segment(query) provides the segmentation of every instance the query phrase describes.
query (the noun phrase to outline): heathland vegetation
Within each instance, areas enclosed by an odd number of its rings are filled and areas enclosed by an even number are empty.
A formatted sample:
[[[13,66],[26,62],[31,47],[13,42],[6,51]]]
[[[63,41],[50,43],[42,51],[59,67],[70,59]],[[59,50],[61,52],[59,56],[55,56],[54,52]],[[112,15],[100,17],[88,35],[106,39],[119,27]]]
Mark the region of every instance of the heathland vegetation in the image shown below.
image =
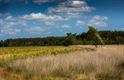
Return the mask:
[[[3,66],[4,64],[5,63],[9,61],[12,61],[17,59],[21,59],[29,57],[45,56],[52,55],[62,54],[71,52],[75,51],[79,51],[83,49],[82,48],[76,47],[70,47],[58,46],[54,46],[40,47],[37,46],[33,47],[9,47],[5,48],[7,47],[0,48],[0,65]],[[84,48],[87,50],[91,50],[87,48],[88,49]]]
[[[79,46],[62,47],[37,47],[18,47],[0,48],[1,52],[1,59],[0,61],[5,63],[0,63],[0,80],[124,80],[124,47],[123,45],[115,46],[107,46],[95,48],[94,46],[85,46],[77,45]],[[21,58],[19,58],[20,54],[22,54],[21,56],[25,56]],[[66,50],[63,55],[63,50]],[[12,56],[13,55],[18,55],[16,56]],[[41,51],[43,50],[44,52]],[[74,50],[75,48],[75,52]],[[67,50],[67,54],[66,52]],[[32,54],[33,52],[33,56]],[[36,56],[35,54],[36,52]],[[37,54],[38,52],[38,56]],[[40,56],[39,54],[40,52]],[[9,56],[10,54],[10,58]]]
[[[98,31],[94,28],[90,26],[88,32],[84,32],[80,34],[77,34],[67,33],[67,35],[62,37],[56,37],[36,38],[26,38],[10,39],[4,40],[0,42],[0,80],[124,80],[124,31]],[[100,47],[96,46],[100,45]],[[110,44],[115,44],[113,45]],[[96,45],[94,46],[91,45]]]

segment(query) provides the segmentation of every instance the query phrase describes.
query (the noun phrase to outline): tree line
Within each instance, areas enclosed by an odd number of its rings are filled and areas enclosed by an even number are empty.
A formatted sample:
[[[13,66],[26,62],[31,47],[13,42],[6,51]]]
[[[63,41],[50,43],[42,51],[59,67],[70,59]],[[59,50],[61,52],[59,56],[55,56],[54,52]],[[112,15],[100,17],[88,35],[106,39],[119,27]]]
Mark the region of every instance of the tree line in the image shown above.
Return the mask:
[[[106,45],[111,44],[124,44],[124,31],[110,31],[108,30],[104,31],[106,30],[102,31],[98,31],[94,28],[93,27],[89,27],[89,30],[86,32],[82,32],[81,34],[71,33],[67,33],[66,36],[58,37],[52,37],[36,38],[21,38],[11,39],[1,40],[0,43],[0,47],[18,46],[57,46],[62,45],[66,46],[71,45],[99,45],[108,44]]]

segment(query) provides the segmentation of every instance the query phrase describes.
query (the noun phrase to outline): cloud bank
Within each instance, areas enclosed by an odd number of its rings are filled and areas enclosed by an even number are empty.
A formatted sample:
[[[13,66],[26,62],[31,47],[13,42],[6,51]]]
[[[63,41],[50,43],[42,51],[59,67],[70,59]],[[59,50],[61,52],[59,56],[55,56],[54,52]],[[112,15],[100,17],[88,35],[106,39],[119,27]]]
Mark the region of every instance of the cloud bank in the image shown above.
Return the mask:
[[[63,2],[62,2],[56,7],[50,7],[48,10],[49,13],[63,15],[73,16],[85,13],[93,11],[95,8],[93,7],[88,6],[88,5],[85,1],[79,0],[67,0]]]
[[[107,27],[108,25],[108,23],[106,22],[109,18],[106,16],[97,16],[99,15],[92,17],[90,21],[88,22],[88,26],[101,27]]]

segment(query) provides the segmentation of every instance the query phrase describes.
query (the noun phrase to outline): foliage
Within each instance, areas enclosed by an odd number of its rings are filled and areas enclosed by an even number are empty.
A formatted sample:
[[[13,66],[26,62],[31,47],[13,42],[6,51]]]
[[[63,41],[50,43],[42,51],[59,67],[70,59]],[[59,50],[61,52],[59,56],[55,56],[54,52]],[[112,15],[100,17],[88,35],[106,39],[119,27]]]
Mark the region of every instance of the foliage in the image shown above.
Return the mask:
[[[67,34],[67,35],[65,39],[64,44],[66,46],[75,44],[75,43],[77,39],[76,38],[76,34],[68,33]]]
[[[71,47],[57,46],[48,46],[50,47],[46,46],[48,47],[9,47],[5,48],[4,46],[4,48],[0,48],[0,66],[1,64],[2,63],[13,60],[18,59],[29,57],[41,56],[48,55],[55,55],[60,54],[67,53],[72,51],[81,50],[81,48]]]
[[[101,45],[106,44],[124,44],[124,31],[98,31],[94,28],[90,26],[88,32],[84,32],[80,34],[77,34],[67,33],[67,35],[62,37],[53,37],[37,38],[21,38],[13,39],[9,39],[2,41],[1,39],[0,43],[0,47],[15,46],[55,46],[66,45],[64,46],[73,45],[83,44],[86,45],[96,45],[101,44],[99,45],[103,44]]]

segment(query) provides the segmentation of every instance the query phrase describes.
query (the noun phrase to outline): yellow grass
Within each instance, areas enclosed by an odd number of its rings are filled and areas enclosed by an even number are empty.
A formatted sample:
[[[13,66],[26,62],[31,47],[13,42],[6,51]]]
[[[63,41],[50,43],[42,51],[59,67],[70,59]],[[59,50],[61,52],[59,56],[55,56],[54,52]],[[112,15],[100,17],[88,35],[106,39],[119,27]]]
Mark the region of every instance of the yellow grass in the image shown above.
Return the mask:
[[[113,46],[110,45],[106,46],[105,46],[97,48],[96,51],[78,51],[70,52],[67,54],[53,55],[49,55],[40,57],[31,58],[31,57],[23,59],[18,59],[6,64],[6,71],[9,73],[17,74],[17,76],[22,77],[19,79],[24,80],[124,80],[124,46],[122,45],[116,46],[118,45]],[[80,48],[78,47],[87,49],[88,48],[92,49],[95,47],[93,46],[72,46],[78,48]]]
[[[57,46],[48,46],[46,47],[9,47],[5,48],[7,47],[1,48],[0,49],[0,61],[1,63],[4,62],[17,59],[30,57],[43,56],[50,55],[54,55],[66,53],[73,51],[79,50],[83,50],[81,48],[71,47]]]

